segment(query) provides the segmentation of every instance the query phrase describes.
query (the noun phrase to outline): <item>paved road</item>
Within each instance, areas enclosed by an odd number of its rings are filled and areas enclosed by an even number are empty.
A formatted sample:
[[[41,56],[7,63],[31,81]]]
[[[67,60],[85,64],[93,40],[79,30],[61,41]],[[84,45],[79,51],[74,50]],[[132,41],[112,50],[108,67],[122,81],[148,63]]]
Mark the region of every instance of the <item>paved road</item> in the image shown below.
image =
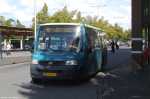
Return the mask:
[[[106,63],[108,63],[105,67],[106,70],[110,69],[108,70],[110,70],[118,67],[119,65],[119,67],[126,63],[127,62],[128,62],[131,57],[131,49],[130,48],[125,46],[121,46],[120,49],[115,51],[115,53],[113,53],[110,51],[108,51],[108,62]]]
[[[19,99],[97,99],[97,87],[96,89],[97,82],[93,79],[90,81],[86,83],[77,85],[71,84],[68,85],[64,84],[40,85],[34,85],[31,83],[29,82],[31,81],[29,73],[29,65],[27,64],[22,64],[18,66],[17,65],[10,67],[0,68],[0,99],[4,97],[11,97]]]
[[[130,59],[130,57],[127,61],[127,57],[121,57],[121,62],[117,65],[119,61],[118,60],[120,57],[119,58],[114,55],[110,55],[112,54],[110,52],[109,54],[112,60],[113,57],[113,61],[109,61],[110,66],[106,65],[111,68],[111,71],[110,71],[106,73],[100,73],[94,78],[87,82],[79,84],[72,84],[65,82],[56,82],[48,84],[42,85],[35,85],[29,82],[31,81],[29,68],[29,64],[23,64],[0,67],[0,99],[150,99],[150,93],[149,86],[150,80],[146,79],[148,74],[140,73],[142,74],[137,75],[133,75],[128,68],[127,64]],[[125,50],[127,51],[123,50],[118,51],[118,53],[123,51],[123,53],[119,53],[124,56],[125,53],[128,53],[128,49]],[[123,64],[122,60],[124,58],[126,59]]]

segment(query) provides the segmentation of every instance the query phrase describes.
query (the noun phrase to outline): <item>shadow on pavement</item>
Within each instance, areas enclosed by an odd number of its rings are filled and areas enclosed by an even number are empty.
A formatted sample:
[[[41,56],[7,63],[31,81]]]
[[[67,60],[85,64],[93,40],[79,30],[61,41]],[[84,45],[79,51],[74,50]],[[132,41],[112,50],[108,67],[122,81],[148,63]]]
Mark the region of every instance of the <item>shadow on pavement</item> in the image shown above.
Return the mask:
[[[14,85],[19,87],[18,93],[24,97],[27,97],[27,99],[43,99],[41,98],[46,99],[97,99],[93,97],[96,97],[95,88],[95,86],[89,81],[85,82],[75,83],[64,81],[52,81],[54,82],[47,81],[49,82],[45,82],[41,84],[24,83],[20,84],[21,85],[15,84],[17,85]]]
[[[59,98],[64,99],[150,99],[150,81],[149,74],[150,74],[148,70],[144,70],[146,71],[138,71],[136,74],[131,72],[123,74],[116,74],[115,72],[99,73],[94,79],[93,77],[90,81],[79,83],[81,84],[77,84],[65,82],[56,82],[58,81],[52,82],[47,82],[44,84],[38,84],[40,85],[29,83],[23,83],[20,85],[15,85],[19,87],[20,87],[18,91],[19,93],[20,94],[29,99],[61,99]]]
[[[114,72],[106,74],[103,78],[103,83],[102,85],[104,86],[100,87],[103,90],[101,94],[103,98],[101,99],[150,99],[150,68],[149,70],[139,71],[135,72],[137,73],[130,72],[123,74],[119,73],[121,74],[112,73]],[[102,80],[101,77],[97,76],[96,78],[98,81]]]
[[[107,59],[108,61],[106,66],[104,66],[105,71],[110,71],[116,68],[120,68],[118,67],[123,66],[121,65],[127,62],[131,59],[131,49],[130,48],[122,49],[123,48],[120,49],[115,51],[115,53],[113,53],[110,51],[108,51],[108,58]]]
[[[76,84],[72,83],[64,82],[49,82],[45,84],[35,85],[37,84],[27,83],[23,83],[19,85],[15,85],[19,87],[18,93],[29,99],[79,99],[150,99],[150,69],[149,67],[145,69],[140,71],[132,72],[131,68],[129,67],[131,66],[130,61],[130,49],[122,49],[118,51],[115,54],[109,53],[109,62],[106,67],[107,67],[106,72],[104,73],[100,72],[97,76],[88,81]]]

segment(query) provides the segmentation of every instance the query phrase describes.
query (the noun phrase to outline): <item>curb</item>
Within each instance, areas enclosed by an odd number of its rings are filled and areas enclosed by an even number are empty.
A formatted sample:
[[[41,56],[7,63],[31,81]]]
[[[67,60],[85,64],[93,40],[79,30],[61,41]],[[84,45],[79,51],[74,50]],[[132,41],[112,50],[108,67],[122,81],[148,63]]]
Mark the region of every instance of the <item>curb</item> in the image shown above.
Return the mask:
[[[22,63],[12,64],[0,66],[0,69],[8,68],[20,66],[24,66],[26,64],[30,64],[32,62],[26,62]]]
[[[6,65],[19,64],[20,63],[31,62],[31,58],[29,57],[14,57],[10,58],[7,58],[0,60],[0,66]]]

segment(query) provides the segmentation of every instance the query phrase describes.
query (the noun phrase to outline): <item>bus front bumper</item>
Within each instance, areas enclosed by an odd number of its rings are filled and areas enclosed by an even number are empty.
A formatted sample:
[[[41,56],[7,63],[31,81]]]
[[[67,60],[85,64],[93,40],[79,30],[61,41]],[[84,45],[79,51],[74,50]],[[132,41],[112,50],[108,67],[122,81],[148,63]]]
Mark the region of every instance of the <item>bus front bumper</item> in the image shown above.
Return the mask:
[[[82,67],[77,65],[71,66],[54,66],[45,68],[45,67],[38,65],[40,64],[35,65],[31,64],[30,68],[31,76],[32,78],[41,79],[57,79],[55,80],[60,79],[60,80],[63,79],[61,80],[66,79],[78,79],[82,76],[83,72],[80,67]]]

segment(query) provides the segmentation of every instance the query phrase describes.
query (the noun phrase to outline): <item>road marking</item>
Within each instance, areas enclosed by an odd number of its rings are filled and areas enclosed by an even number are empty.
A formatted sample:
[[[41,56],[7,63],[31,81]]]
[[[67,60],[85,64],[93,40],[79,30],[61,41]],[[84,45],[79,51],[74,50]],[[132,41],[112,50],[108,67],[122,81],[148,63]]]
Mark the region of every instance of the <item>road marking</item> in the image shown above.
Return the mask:
[[[144,39],[142,38],[131,38],[132,41],[142,41]]]
[[[0,99],[19,99],[19,97],[0,97]]]
[[[99,84],[97,79],[93,78],[89,81],[91,82],[95,85],[98,86]]]
[[[30,62],[26,62],[24,63],[20,63],[16,64],[6,65],[0,66],[0,69],[8,68],[12,67],[16,67],[25,65],[26,64],[30,64]]]
[[[144,52],[142,51],[131,51],[132,54],[142,54]]]

